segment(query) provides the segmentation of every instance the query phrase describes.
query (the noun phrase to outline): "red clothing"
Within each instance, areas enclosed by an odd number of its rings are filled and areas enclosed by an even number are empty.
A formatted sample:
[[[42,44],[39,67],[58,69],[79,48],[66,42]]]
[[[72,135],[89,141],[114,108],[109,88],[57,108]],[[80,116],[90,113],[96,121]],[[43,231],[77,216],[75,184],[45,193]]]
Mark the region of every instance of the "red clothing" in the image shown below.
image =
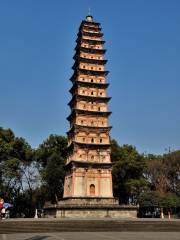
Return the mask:
[[[0,209],[4,208],[3,207],[3,203],[0,203]]]

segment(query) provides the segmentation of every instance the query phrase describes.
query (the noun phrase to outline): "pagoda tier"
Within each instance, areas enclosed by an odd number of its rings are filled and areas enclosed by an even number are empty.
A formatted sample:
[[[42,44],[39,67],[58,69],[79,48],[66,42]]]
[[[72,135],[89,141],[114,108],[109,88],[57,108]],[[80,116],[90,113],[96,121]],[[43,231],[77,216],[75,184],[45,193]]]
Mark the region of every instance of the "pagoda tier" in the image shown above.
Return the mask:
[[[95,44],[102,44],[102,46],[105,42],[106,41],[96,39],[92,39],[82,38],[78,37],[80,38],[77,38],[76,43],[78,44],[82,43]]]
[[[83,31],[94,32],[101,32],[102,28],[98,26],[99,27],[95,26],[91,26],[85,25],[82,24],[79,29],[79,32],[85,30]]]
[[[91,131],[94,132],[98,133],[103,132],[108,132],[110,131],[112,127],[110,126],[90,126],[84,125],[86,126],[75,124],[74,124],[72,128],[66,133],[68,134],[72,134],[70,133],[81,131],[81,130],[87,132]]]
[[[100,25],[100,23],[96,22],[92,21],[94,22],[91,21],[83,20],[81,24],[82,25],[87,26],[85,25],[91,26],[95,26],[99,27]]]
[[[90,67],[95,65],[94,64],[94,63],[91,62],[91,59],[88,59],[90,60],[85,62],[89,65],[87,65],[87,66],[83,64],[84,62],[79,62],[82,63],[83,66],[87,67],[87,69],[86,68],[82,68],[82,65],[79,69],[78,65],[79,66],[78,62],[75,62],[75,63],[72,68],[72,69],[76,71],[77,70],[82,71],[80,72],[85,71],[82,73],[87,74],[87,72],[87,71],[91,71],[92,72],[88,72],[88,73],[92,73],[92,75],[98,75],[100,76],[105,75],[105,76],[110,72],[108,71],[103,70],[103,66],[102,64],[100,65],[101,64],[96,64],[96,69],[93,69]],[[96,70],[99,69],[101,70]]]
[[[77,50],[76,54],[79,54],[78,50],[79,51],[86,53],[99,54],[105,54],[106,50],[107,49],[100,49],[96,48],[84,47],[81,45],[82,46],[78,45],[75,47],[76,52]]]
[[[76,148],[78,147],[88,149],[105,149],[109,148],[108,149],[110,148],[110,144],[108,142],[107,144],[103,143],[99,144],[93,143],[86,143],[74,141],[73,141],[69,144],[71,145],[68,145],[67,149],[68,151],[73,150],[76,146]]]
[[[92,76],[97,76],[95,77],[100,76],[107,76],[109,72],[110,71],[102,71],[98,70],[100,71],[85,69],[81,69],[79,68],[75,70],[74,73],[70,79],[72,82],[72,79],[77,78],[77,76],[83,75]]]
[[[88,101],[86,100],[97,102],[107,102],[112,98],[110,97],[97,97],[91,96],[81,95],[75,94],[77,95],[74,95],[70,102],[68,104],[71,108],[75,102],[79,102],[77,101],[81,100]]]
[[[93,75],[88,74],[87,76],[87,74],[81,77],[82,76],[78,73],[80,72],[75,71],[71,78],[70,79],[71,82],[73,83],[77,81],[84,81],[85,83],[85,79],[87,83],[88,81],[92,83],[97,83],[95,82],[99,83],[97,82],[101,83],[99,81],[97,81],[99,82],[95,81],[100,79],[102,83],[102,78],[99,78],[102,76],[95,75],[91,74]]]
[[[101,89],[106,89],[109,85],[109,83],[95,83],[79,81],[75,81],[72,87],[69,91],[72,95],[76,94],[79,87],[89,87]]]
[[[74,58],[75,61],[76,59],[76,61],[73,66],[72,69],[76,69],[80,62],[81,63],[87,63],[101,65],[105,65],[107,62],[107,60],[101,59],[95,59],[89,58],[79,57],[77,54]]]
[[[98,111],[92,111],[81,109],[73,109],[71,113],[67,118],[68,121],[71,121],[72,119],[72,118],[76,117],[77,114],[80,114],[85,116],[89,115],[94,116],[102,116],[107,117],[111,115],[111,112],[107,112],[106,110],[106,112]]]
[[[82,30],[83,31],[79,32],[77,36],[80,37],[84,36],[91,37],[99,38],[103,37],[103,33],[97,32],[90,32]]]
[[[80,161],[72,160],[72,161],[65,165],[65,169],[67,169],[67,171],[72,168],[74,167],[77,168],[85,168],[87,169],[88,167],[100,169],[100,168],[103,169],[107,169],[111,168],[113,164],[111,163],[103,163],[103,164],[100,162],[88,162],[90,163]]]

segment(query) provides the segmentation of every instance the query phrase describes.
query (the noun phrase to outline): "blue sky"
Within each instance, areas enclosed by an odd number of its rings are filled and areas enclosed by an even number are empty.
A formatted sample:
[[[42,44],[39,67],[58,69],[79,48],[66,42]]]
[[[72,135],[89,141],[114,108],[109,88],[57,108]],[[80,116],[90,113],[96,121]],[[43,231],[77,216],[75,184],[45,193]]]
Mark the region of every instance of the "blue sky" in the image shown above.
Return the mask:
[[[180,149],[180,11],[180,0],[113,0],[109,1],[95,0],[70,0],[63,1],[55,0],[4,0],[0,0],[0,126],[12,129],[17,135],[25,138],[33,147],[37,146],[52,133],[65,135],[69,127],[66,118],[70,112],[67,104],[70,99],[70,95],[68,91],[71,86],[69,79],[72,74],[73,57],[76,36],[80,22],[87,15],[89,5],[95,20],[102,24],[107,51],[106,57],[109,61],[107,67],[110,72],[108,79],[110,86],[107,93],[113,97],[109,107],[113,113],[110,119],[110,123],[113,127],[111,136],[118,140],[120,144],[132,144],[141,152],[162,153],[169,147],[173,150]]]

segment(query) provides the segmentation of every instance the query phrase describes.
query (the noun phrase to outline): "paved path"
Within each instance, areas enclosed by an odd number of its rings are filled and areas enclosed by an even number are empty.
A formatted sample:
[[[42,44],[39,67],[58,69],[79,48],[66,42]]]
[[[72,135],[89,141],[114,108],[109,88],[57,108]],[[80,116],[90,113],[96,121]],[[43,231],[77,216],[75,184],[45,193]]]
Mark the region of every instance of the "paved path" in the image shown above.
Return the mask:
[[[96,219],[92,220],[88,219],[32,219],[20,219],[18,220],[15,219],[0,221],[0,234],[8,234],[31,233],[53,233],[58,232],[56,233],[68,232],[108,232],[180,232],[180,220],[173,220],[139,219],[124,220],[120,219]]]
[[[0,234],[0,240],[180,240],[180,232],[155,232],[157,233],[151,232],[119,232],[121,233],[115,232],[94,232],[90,233],[86,232],[81,233],[81,232],[77,233],[77,232],[66,233],[60,232],[62,233],[38,233],[18,234]]]

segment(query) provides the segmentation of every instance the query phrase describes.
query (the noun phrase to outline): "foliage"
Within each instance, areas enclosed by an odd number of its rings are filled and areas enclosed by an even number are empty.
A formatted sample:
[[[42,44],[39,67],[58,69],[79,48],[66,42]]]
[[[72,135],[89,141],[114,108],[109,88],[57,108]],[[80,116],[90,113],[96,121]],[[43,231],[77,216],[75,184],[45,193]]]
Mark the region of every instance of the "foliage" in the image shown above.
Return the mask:
[[[50,135],[48,139],[43,142],[39,147],[36,152],[36,160],[40,165],[40,171],[43,182],[47,188],[46,197],[48,198],[45,200],[49,200],[53,202],[57,202],[62,196],[63,192],[64,177],[65,175],[64,166],[66,158],[66,152],[67,140],[65,137],[56,135]]]
[[[170,193],[163,194],[157,191],[148,191],[150,192],[145,192],[140,194],[138,201],[139,201],[139,205],[142,207],[156,207],[171,208],[175,208],[180,207],[180,199],[176,194]]]
[[[113,173],[114,192],[115,196],[119,198],[121,203],[125,203],[125,204],[129,203],[136,204],[137,202],[137,198],[140,192],[148,187],[148,184],[146,180],[143,175],[144,171],[146,168],[146,164],[144,156],[138,153],[135,147],[128,145],[119,146],[117,142],[114,139],[111,143],[112,149],[111,157],[114,164],[112,173]]]
[[[37,181],[36,176],[34,169],[35,169],[35,164],[33,161],[34,152],[31,148],[29,144],[22,138],[15,137],[14,133],[10,129],[6,129],[0,128],[0,187],[1,185],[0,192],[0,196],[4,198],[6,201],[11,202],[14,206],[18,207],[23,211],[21,203],[17,201],[25,192],[29,191],[29,203],[31,204],[32,194],[33,190],[36,186]],[[33,210],[32,205],[29,212],[30,216]],[[28,203],[26,200],[25,205],[29,204]]]

